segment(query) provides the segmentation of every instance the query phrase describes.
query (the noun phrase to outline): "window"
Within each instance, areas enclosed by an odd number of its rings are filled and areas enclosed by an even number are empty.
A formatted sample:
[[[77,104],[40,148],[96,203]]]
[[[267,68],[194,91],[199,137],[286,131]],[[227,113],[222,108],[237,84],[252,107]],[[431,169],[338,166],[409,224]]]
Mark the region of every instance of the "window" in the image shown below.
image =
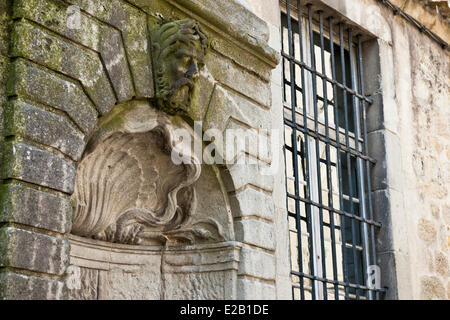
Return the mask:
[[[282,1],[282,42],[283,92],[287,202],[291,251],[291,274],[294,299],[379,299],[382,290],[367,285],[369,266],[376,265],[375,244],[375,233],[380,224],[373,220],[370,192],[370,167],[375,161],[368,156],[365,111],[372,101],[364,95],[362,44],[361,36],[344,24],[309,5],[302,6],[299,0]]]

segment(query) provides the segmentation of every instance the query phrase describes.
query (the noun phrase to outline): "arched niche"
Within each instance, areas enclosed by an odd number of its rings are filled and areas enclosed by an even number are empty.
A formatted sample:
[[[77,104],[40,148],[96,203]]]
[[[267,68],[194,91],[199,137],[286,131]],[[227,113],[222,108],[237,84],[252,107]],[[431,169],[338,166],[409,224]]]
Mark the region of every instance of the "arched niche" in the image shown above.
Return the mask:
[[[69,237],[71,246],[67,283],[70,299],[234,299],[240,247],[235,241],[230,205],[219,171],[215,166],[203,165],[192,151],[195,137],[193,130],[181,118],[168,115],[156,109],[146,101],[133,101],[115,107],[112,111],[100,119],[96,131],[91,136],[77,169],[75,191],[72,196],[74,211],[72,232]]]

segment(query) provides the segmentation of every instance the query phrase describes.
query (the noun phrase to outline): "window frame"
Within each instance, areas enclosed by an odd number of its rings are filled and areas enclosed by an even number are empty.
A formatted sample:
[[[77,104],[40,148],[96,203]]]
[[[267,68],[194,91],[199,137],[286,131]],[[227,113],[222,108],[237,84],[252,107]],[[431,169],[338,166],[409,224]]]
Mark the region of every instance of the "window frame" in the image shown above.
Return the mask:
[[[326,208],[330,216],[339,215],[346,219],[351,215],[352,242],[351,246],[354,255],[356,250],[354,225],[355,217],[353,207],[356,203],[359,208],[360,218],[360,234],[363,238],[362,255],[363,263],[360,270],[368,270],[368,266],[375,264],[375,228],[382,226],[373,220],[372,206],[370,195],[370,165],[376,162],[368,156],[365,108],[373,101],[364,95],[363,70],[361,36],[357,35],[357,42],[353,41],[352,29],[344,37],[343,24],[339,22],[339,31],[336,35],[332,20],[329,20],[328,39],[324,34],[324,11],[312,13],[312,4],[301,6],[299,0],[281,2],[281,15],[286,15],[288,34],[288,54],[285,49],[283,21],[281,28],[283,78],[282,82],[284,123],[292,129],[291,144],[292,162],[298,171],[298,160],[294,160],[294,154],[298,154],[297,143],[297,131],[305,137],[307,170],[306,181],[300,179],[294,168],[294,176],[288,176],[288,162],[286,161],[286,183],[288,216],[289,214],[289,199],[295,199],[296,220],[300,220],[299,210],[299,202],[303,202],[306,211],[310,210],[307,227],[311,275],[298,272],[301,287],[305,277],[312,281],[312,299],[326,299],[328,295],[328,283],[335,287],[335,299],[342,295],[337,287],[344,286],[346,299],[350,298],[349,290],[353,288],[355,292],[354,298],[379,299],[383,289],[377,288],[369,288],[368,275],[363,271],[363,279],[358,279],[358,269],[355,262],[356,285],[347,279],[343,265],[344,281],[339,281],[336,269],[336,252],[333,252],[333,281],[324,274],[325,265],[323,228],[324,222],[323,212]],[[341,154],[343,150],[350,168],[352,157],[357,161],[355,165],[357,180],[358,200],[352,194],[344,195],[342,187],[342,173],[338,173],[340,205],[339,209],[323,205],[320,166],[320,143],[325,143],[327,168],[327,184],[333,185],[328,174],[330,166],[330,147],[336,148],[336,163],[340,162]],[[351,107],[354,113],[354,132],[350,132],[347,117],[345,128],[331,124],[326,115],[324,120],[318,119],[318,99],[317,77],[322,79],[323,101],[322,105],[326,110],[328,105],[327,86],[331,82],[333,101],[339,89],[346,99],[351,98]],[[324,41],[329,41],[331,60],[335,59],[334,47],[339,47],[342,63],[345,64],[345,49],[348,53],[348,62],[350,69],[350,79],[345,78],[346,68],[343,72],[342,84],[336,77],[335,70],[337,62],[332,62],[333,74],[331,80],[327,75],[324,64]],[[298,109],[295,70],[300,67],[302,104],[307,107]],[[313,38],[315,33],[319,33],[322,70],[317,70],[317,60]],[[288,65],[291,96],[287,102],[285,88],[286,82],[286,61]],[[298,25],[299,45],[299,52],[295,52],[293,24]],[[300,184],[309,188],[304,198],[300,198],[298,190]],[[289,193],[288,180],[294,180],[295,195]],[[349,214],[343,207],[343,200],[350,202],[352,209]],[[301,246],[301,222],[296,221],[296,227],[300,232],[297,245]],[[346,256],[347,241],[342,239],[342,256]],[[288,139],[285,135],[285,157],[287,159],[286,148],[289,149]],[[286,3],[297,3],[297,9],[293,6],[286,7]],[[319,15],[319,21],[313,21],[313,14]],[[333,111],[339,103],[335,101],[331,104]],[[302,259],[303,248],[299,252],[299,264]],[[351,79],[351,87],[343,84]],[[336,251],[336,242],[332,239],[332,246]],[[301,298],[304,298],[304,288],[301,288]],[[349,103],[344,101],[346,112]],[[361,290],[367,295],[359,295]],[[327,185],[327,193],[334,193],[329,190]],[[291,267],[291,274],[296,274]],[[295,85],[293,90],[292,77]],[[295,144],[292,137],[296,137]]]

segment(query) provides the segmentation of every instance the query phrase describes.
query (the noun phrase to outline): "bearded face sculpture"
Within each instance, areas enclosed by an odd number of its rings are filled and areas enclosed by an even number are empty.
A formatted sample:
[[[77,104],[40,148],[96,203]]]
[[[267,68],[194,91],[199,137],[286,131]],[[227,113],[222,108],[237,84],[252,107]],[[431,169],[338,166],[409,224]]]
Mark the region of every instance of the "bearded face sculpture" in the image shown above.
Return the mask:
[[[204,58],[208,45],[206,36],[202,31],[199,24],[195,20],[189,19],[182,20],[165,23],[159,28],[152,32],[151,37],[153,63],[155,71],[156,93],[157,104],[160,109],[170,114],[187,115],[189,109],[192,103],[192,97],[195,89],[194,85],[199,72],[204,63]]]

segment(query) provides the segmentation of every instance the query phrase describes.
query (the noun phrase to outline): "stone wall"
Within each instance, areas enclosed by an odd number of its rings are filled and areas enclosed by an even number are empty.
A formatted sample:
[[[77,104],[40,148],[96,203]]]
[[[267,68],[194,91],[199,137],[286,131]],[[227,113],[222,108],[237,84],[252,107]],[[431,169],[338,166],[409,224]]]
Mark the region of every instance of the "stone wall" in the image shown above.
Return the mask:
[[[67,298],[66,272],[71,259],[69,238],[74,205],[70,197],[73,192],[78,163],[91,136],[97,129],[97,119],[108,114],[111,109],[128,101],[154,101],[154,89],[148,29],[163,17],[169,21],[192,18],[198,21],[210,40],[210,48],[199,80],[200,92],[197,105],[187,116],[192,120],[203,120],[205,130],[216,127],[222,133],[231,128],[271,130],[270,111],[272,104],[270,85],[270,70],[278,64],[278,54],[267,45],[268,31],[266,23],[235,2],[206,0],[186,1],[108,0],[97,2],[86,0],[54,1],[7,1],[13,19],[8,55],[11,59],[7,75],[8,85],[6,93],[2,93],[6,127],[4,134],[7,138],[3,144],[0,228],[0,268],[1,297],[6,299],[29,298],[54,299]],[[258,158],[247,145],[236,155],[236,159],[254,159],[255,165],[228,164],[220,168],[229,207],[234,239],[242,245],[236,279],[237,290],[229,297],[242,298],[276,298],[275,279],[275,256],[274,209],[272,200],[273,178],[261,174],[260,167],[270,165],[270,157]],[[70,4],[81,8],[81,22],[78,28],[69,27],[68,18]],[[1,41],[1,54],[5,54],[7,42]],[[3,40],[3,9],[0,34]]]
[[[0,2],[0,134],[1,139],[0,234],[0,297],[6,299],[67,299],[67,268],[71,262],[69,235],[72,223],[73,205],[71,200],[78,163],[91,136],[98,128],[98,119],[115,107],[131,101],[153,101],[155,93],[147,29],[162,16],[170,21],[191,17],[198,21],[212,42],[199,81],[198,107],[189,114],[190,120],[204,120],[204,129],[217,128],[222,132],[231,129],[278,129],[280,134],[272,140],[280,151],[283,143],[282,127],[281,69],[277,62],[280,49],[280,12],[278,0],[157,0],[101,0],[9,0]],[[377,0],[314,0],[315,5],[323,5],[340,13],[346,22],[366,31],[373,38],[364,44],[366,87],[374,102],[368,111],[370,154],[378,161],[372,172],[372,194],[376,218],[384,224],[377,243],[379,263],[382,268],[382,285],[388,287],[387,298],[450,299],[449,265],[450,219],[449,184],[449,53],[411,24]],[[237,284],[223,296],[241,299],[291,299],[290,267],[285,195],[284,158],[281,151],[278,158],[255,155],[247,146],[238,153],[236,159],[256,160],[256,165],[227,165],[219,168],[228,204],[236,250],[224,264],[223,270],[233,272],[197,278],[202,283],[228,277]],[[433,21],[429,8],[416,18],[443,37],[448,27],[442,19]],[[81,8],[81,29],[67,27],[67,10],[70,4]],[[200,257],[187,252],[188,270],[197,270],[204,267]],[[412,14],[419,1],[391,1]],[[273,175],[262,175],[261,168],[276,163],[280,164]],[[83,270],[79,272],[96,278],[103,272]],[[169,277],[177,278],[183,268],[177,266]],[[175,291],[169,296],[180,298]],[[219,297],[213,290],[210,297]]]
[[[450,183],[449,167],[450,155],[450,131],[449,122],[450,116],[449,99],[450,81],[448,71],[450,67],[449,54],[415,30],[404,25],[409,52],[409,66],[401,61],[400,56],[404,56],[406,49],[398,47],[397,51],[399,68],[410,70],[410,96],[402,95],[408,103],[401,105],[399,116],[403,171],[404,180],[405,210],[410,215],[408,229],[411,234],[410,241],[414,297],[425,299],[450,299],[449,263],[450,217],[449,189]],[[404,78],[399,76],[397,82],[405,82]]]

